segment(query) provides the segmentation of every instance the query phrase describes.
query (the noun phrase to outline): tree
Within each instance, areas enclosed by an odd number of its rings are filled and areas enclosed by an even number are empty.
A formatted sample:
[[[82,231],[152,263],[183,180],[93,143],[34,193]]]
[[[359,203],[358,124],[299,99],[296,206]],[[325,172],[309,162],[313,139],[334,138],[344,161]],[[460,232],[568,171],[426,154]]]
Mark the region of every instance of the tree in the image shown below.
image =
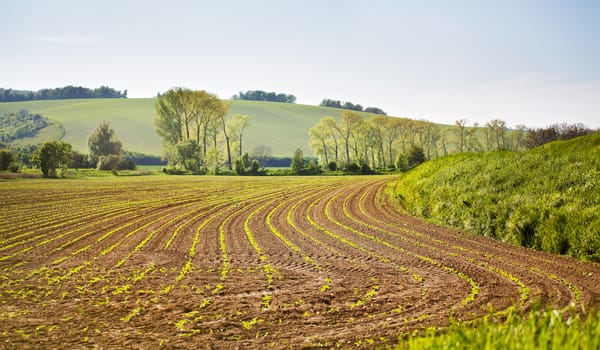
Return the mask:
[[[112,155],[121,156],[122,152],[122,143],[116,139],[114,131],[107,121],[103,121],[92,133],[88,138],[88,142],[90,163],[95,164],[98,162],[100,156],[108,156]]]
[[[155,121],[156,130],[159,136],[163,137],[163,142],[169,145],[174,145],[183,140],[182,127],[183,129],[183,116],[180,112],[181,97],[178,90],[174,89],[170,89],[165,94],[158,96],[156,103],[156,111],[157,117]]]
[[[44,144],[37,149],[32,158],[32,162],[40,166],[44,177],[56,177],[56,169],[61,169],[61,175],[64,175],[67,169],[69,163],[72,159],[72,146],[66,142],[58,141],[52,141]]]
[[[384,129],[382,134],[383,140],[387,146],[387,150],[389,158],[389,164],[394,164],[394,154],[393,144],[400,136],[402,129],[402,123],[400,119],[396,118],[388,118]]]
[[[77,151],[73,150],[73,157],[72,161],[71,166],[72,167],[76,169],[83,168],[90,168],[89,160],[88,159],[87,155],[81,153]]]
[[[425,155],[422,148],[418,146],[414,145],[409,149],[409,151],[407,155],[408,167],[412,167],[424,162],[425,160]]]
[[[329,163],[329,141],[331,138],[331,128],[327,124],[328,118],[333,118],[326,116],[318,123],[313,127],[309,131],[310,140],[309,144],[315,155],[319,155],[323,161],[327,164]]]
[[[495,145],[495,150],[506,149],[506,142],[505,138],[506,130],[506,122],[498,119],[494,119],[486,123],[485,127],[486,139],[488,146],[489,151],[494,148]]]
[[[291,167],[292,173],[298,175],[302,174],[304,167],[304,161],[303,152],[300,148],[296,149],[292,158]]]
[[[212,132],[214,137],[218,132],[218,125],[215,127],[215,120],[222,116],[227,114],[227,110],[229,106],[225,106],[223,101],[220,100],[216,95],[203,91],[195,91],[195,101],[199,106],[198,112],[195,117],[194,121],[195,121],[197,141],[200,145],[200,139],[202,139],[202,146],[203,158],[207,160],[208,143],[208,139]],[[217,142],[213,142],[215,148]]]
[[[274,102],[291,103],[295,103],[296,99],[295,95],[282,94],[284,93],[267,92],[260,90],[251,90],[245,92],[241,91],[236,95],[233,96],[232,99],[237,100],[244,100],[265,101]]]
[[[230,130],[230,133],[235,139],[238,143],[239,153],[240,158],[243,153],[243,142],[242,142],[244,130],[249,126],[249,116],[237,113],[233,115],[231,120],[228,125],[228,129]]]
[[[342,104],[341,101],[337,100],[327,99],[323,99],[321,103],[320,102],[320,106],[326,107],[337,108],[342,108]]]
[[[190,139],[180,142],[176,146],[177,154],[177,158],[178,164],[181,164],[186,170],[193,171],[197,171],[199,168],[200,162],[198,149],[198,145],[196,141],[192,139]]]
[[[229,105],[214,95],[203,90],[199,91],[194,91],[184,88],[174,88],[159,96],[156,103],[156,112],[157,116],[155,122],[157,134],[162,137],[163,151],[168,161],[183,166],[183,164],[178,163],[178,157],[175,148],[178,143],[194,138],[198,146],[198,151],[202,154],[200,161],[206,163],[210,162],[215,167],[214,163],[218,161],[218,136],[222,132],[225,139],[226,153],[230,169],[232,168],[231,153],[231,142],[226,123],[226,119]],[[211,147],[216,150],[209,152],[209,139],[213,139]]]
[[[467,130],[467,138],[466,143],[467,151],[470,152],[482,152],[483,148],[477,136],[477,134],[480,129],[479,125],[478,123],[474,123],[473,127]]]
[[[10,168],[13,163],[14,165],[15,159],[14,155],[10,150],[6,149],[0,149],[0,171],[8,171]]]
[[[455,128],[451,130],[453,130],[455,134],[457,149],[458,147],[458,152],[462,153],[465,149],[467,144],[467,134],[468,136],[466,129],[467,120],[465,119],[460,119],[455,121]]]
[[[523,139],[525,135],[527,129],[525,125],[519,123],[511,136],[512,142],[512,149],[516,151],[520,150],[522,148],[523,144]]]
[[[254,159],[251,164],[250,173],[254,175],[258,174],[260,170],[261,166],[258,160]]]
[[[384,143],[385,137],[386,132],[389,127],[391,119],[383,115],[376,115],[369,118],[368,122],[370,126],[371,130],[371,135],[370,146],[372,150],[372,165],[374,169],[376,165],[375,162],[375,158],[377,158],[379,167],[386,167],[386,163],[384,151]]]
[[[251,153],[251,158],[258,160],[260,164],[264,165],[266,164],[268,160],[272,155],[272,151],[270,147],[268,146],[263,145],[259,145],[254,147]]]
[[[387,115],[382,109],[375,107],[366,107],[364,111],[368,113],[379,114],[383,115]]]
[[[566,140],[591,133],[593,130],[580,123],[570,124],[562,123],[560,124],[554,124],[544,128],[540,128],[532,129],[527,132],[523,143],[525,147],[530,148],[540,146],[546,143],[558,140]]]
[[[234,172],[238,175],[245,175],[246,171],[246,169],[243,164],[243,162],[241,158],[237,158],[234,163]]]
[[[350,146],[351,138],[355,138],[353,139],[356,140],[356,130],[362,121],[362,117],[358,114],[354,112],[350,111],[343,111],[341,119],[341,125],[336,125],[336,129],[344,141],[345,147],[346,162],[351,163],[350,150]],[[355,145],[355,154],[358,159],[358,149]]]
[[[233,170],[233,166],[231,152],[231,139],[228,133],[227,122],[226,118],[230,105],[228,102],[223,102],[220,108],[215,115],[215,121],[219,124],[219,128],[220,128],[223,134],[225,141],[227,160],[229,170]],[[215,149],[216,147],[216,140],[215,142]]]

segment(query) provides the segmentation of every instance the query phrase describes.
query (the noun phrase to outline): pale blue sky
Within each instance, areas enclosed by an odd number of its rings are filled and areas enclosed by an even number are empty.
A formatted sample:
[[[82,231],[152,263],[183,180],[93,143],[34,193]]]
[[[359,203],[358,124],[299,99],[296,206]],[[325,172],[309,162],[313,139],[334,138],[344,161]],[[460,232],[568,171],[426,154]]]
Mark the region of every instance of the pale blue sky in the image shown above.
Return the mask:
[[[382,108],[391,115],[449,123],[461,118],[481,123],[498,117],[511,125],[543,126],[558,122],[582,122],[591,127],[600,127],[600,1],[380,1],[286,1],[264,0],[242,1],[161,1],[3,0],[0,6],[0,87],[32,90],[69,85],[92,87],[107,85],[120,90],[127,89],[130,97],[151,97],[174,86],[208,90],[226,99],[240,91],[259,89],[294,94],[300,103],[317,105],[324,97]]]

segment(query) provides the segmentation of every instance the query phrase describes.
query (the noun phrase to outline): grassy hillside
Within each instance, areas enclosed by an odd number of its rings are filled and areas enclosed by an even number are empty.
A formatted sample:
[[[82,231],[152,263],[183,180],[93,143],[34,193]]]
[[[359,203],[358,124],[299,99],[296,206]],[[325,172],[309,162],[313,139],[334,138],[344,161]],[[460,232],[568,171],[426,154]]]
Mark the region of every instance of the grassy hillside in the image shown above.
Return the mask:
[[[451,226],[516,244],[556,253],[564,254],[600,262],[600,131],[596,133],[566,141],[559,141],[522,153],[504,151],[479,154],[458,154],[427,162],[403,175],[396,185],[395,192],[401,203],[410,211],[435,223]]]
[[[77,150],[87,152],[87,137],[101,121],[107,120],[115,130],[117,136],[123,143],[125,149],[148,154],[161,154],[160,139],[154,130],[155,108],[155,99],[88,99],[66,100],[36,101],[0,103],[0,114],[15,112],[25,109],[61,123],[65,131],[63,140],[72,144]],[[275,156],[291,156],[296,148],[302,148],[306,155],[313,154],[308,146],[308,130],[325,115],[340,117],[342,110],[338,109],[292,104],[234,100],[229,114],[238,113],[250,115],[250,125],[245,133],[244,147],[246,151],[251,151],[253,147],[260,145],[270,146]]]

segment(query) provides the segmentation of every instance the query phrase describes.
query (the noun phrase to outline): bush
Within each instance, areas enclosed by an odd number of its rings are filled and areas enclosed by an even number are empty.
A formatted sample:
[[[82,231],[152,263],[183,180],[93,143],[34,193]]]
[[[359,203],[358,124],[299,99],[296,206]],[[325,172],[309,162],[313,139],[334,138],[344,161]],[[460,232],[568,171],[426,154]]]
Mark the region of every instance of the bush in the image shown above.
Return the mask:
[[[334,161],[332,161],[327,164],[327,168],[328,170],[333,172],[337,170],[337,163]]]
[[[258,160],[254,159],[251,164],[250,173],[254,175],[255,175],[259,174],[261,166]]]
[[[360,171],[360,167],[357,163],[353,162],[352,163],[348,163],[344,164],[343,168],[343,172],[349,174],[358,174]]]
[[[415,145],[412,145],[408,152],[407,156],[406,156],[408,163],[408,167],[413,167],[424,162],[426,160],[424,152],[422,148]]]
[[[10,164],[8,168],[8,171],[12,173],[19,173],[20,171],[20,165],[14,162]]]
[[[163,168],[163,173],[170,175],[184,175],[188,174],[188,171],[183,169],[179,169],[171,167],[167,167],[169,168]]]
[[[308,164],[303,170],[302,173],[306,175],[320,175],[322,172],[321,167],[316,164],[312,159]]]
[[[121,156],[117,155],[110,155],[106,156],[100,156],[97,163],[97,170],[135,170],[137,165],[130,160],[128,160]]]
[[[0,171],[5,171],[9,170],[11,166],[15,163],[15,159],[14,155],[10,150],[6,149],[0,149]]]
[[[360,166],[360,174],[367,175],[374,174],[375,172],[370,168],[368,164],[365,163]]]

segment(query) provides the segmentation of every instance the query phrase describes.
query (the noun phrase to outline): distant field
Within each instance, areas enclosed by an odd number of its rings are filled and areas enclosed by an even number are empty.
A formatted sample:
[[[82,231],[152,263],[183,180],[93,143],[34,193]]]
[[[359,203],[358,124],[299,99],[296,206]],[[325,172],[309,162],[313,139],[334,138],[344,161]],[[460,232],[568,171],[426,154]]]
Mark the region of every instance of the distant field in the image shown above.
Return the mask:
[[[145,99],[90,99],[35,101],[0,103],[0,114],[10,113],[25,109],[61,123],[65,132],[62,140],[70,143],[78,150],[87,152],[87,137],[99,123],[105,120],[109,121],[126,150],[150,154],[161,154],[160,139],[154,130],[155,110],[155,98]],[[250,115],[250,124],[244,136],[244,150],[250,152],[254,146],[263,145],[271,147],[274,156],[291,156],[296,148],[302,148],[306,156],[312,154],[308,144],[308,130],[318,122],[325,115],[340,117],[342,110],[324,107],[279,103],[233,100],[231,107],[230,114],[238,113]]]

